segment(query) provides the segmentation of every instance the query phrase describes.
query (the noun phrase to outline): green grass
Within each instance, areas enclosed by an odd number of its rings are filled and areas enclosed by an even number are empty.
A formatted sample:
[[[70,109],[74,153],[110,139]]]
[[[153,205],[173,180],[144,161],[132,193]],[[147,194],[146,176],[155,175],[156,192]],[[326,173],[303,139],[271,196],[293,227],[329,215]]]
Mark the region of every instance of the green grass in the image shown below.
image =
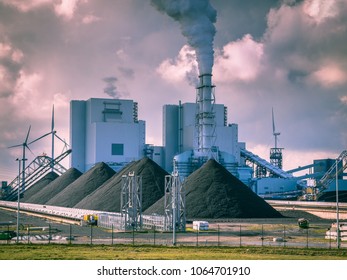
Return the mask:
[[[191,246],[183,247],[152,246],[148,245],[137,246],[125,245],[89,245],[43,244],[4,244],[0,246],[0,260],[116,260],[154,260],[211,260],[209,259],[220,260],[330,260],[347,259],[347,249],[338,249],[294,248],[272,247],[195,247]]]

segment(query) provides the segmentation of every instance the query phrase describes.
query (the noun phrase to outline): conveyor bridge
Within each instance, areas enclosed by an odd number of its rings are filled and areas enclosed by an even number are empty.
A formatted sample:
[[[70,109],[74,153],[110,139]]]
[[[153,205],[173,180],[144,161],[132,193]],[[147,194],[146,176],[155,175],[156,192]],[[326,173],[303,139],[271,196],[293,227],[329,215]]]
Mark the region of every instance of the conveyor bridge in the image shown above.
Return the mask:
[[[53,170],[60,175],[66,172],[66,168],[62,166],[59,162],[61,161],[71,153],[71,149],[69,149],[53,160],[46,155],[37,156],[26,168],[24,171],[25,181],[25,190],[22,185],[21,180],[23,173],[22,171],[8,186],[8,190],[2,199],[9,200],[15,200],[18,195],[18,187],[22,188],[19,191],[22,196],[26,189],[30,188],[31,186],[44,176],[47,172],[53,168]]]
[[[316,200],[322,192],[327,189],[332,182],[332,181],[336,180],[336,174],[338,174],[343,173],[343,172],[347,167],[347,150],[343,150],[336,160],[329,169],[319,181],[318,181],[317,185],[317,189]]]
[[[246,160],[255,164],[259,167],[266,169],[269,173],[281,178],[291,178],[295,177],[291,174],[284,171],[276,166],[254,154],[251,152],[245,149],[241,149],[241,156],[246,159]]]

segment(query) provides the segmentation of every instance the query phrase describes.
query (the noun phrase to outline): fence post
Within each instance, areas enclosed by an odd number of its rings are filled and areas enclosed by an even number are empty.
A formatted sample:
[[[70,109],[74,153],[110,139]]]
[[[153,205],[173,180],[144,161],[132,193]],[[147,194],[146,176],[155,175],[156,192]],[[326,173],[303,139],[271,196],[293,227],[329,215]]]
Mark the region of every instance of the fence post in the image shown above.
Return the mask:
[[[156,243],[156,237],[155,226],[153,223],[153,244],[155,247]]]
[[[329,230],[329,249],[331,249],[331,228],[327,229]]]
[[[73,225],[69,224],[69,240],[68,244],[70,244],[71,246],[72,240],[72,226]]]
[[[241,234],[242,230],[241,226],[242,227],[240,223],[239,230],[239,247],[243,246],[242,245]]]
[[[218,248],[220,245],[220,227],[218,223]]]
[[[197,235],[196,236],[197,238],[196,243],[197,248],[199,244],[199,227],[197,230]]]
[[[9,235],[9,237],[10,237],[9,225],[7,225],[7,231]],[[7,237],[7,242],[5,243],[9,244],[10,240],[10,238],[8,238]]]
[[[27,242],[29,245],[30,241],[30,226],[28,226],[27,231],[28,242]]]
[[[283,235],[283,247],[287,246],[284,244],[286,243],[285,239],[286,235],[285,232],[286,228],[284,224]]]
[[[307,228],[306,231],[306,248],[308,248],[308,240],[309,232],[309,228]]]
[[[264,236],[264,226],[262,223],[262,233],[261,242],[263,248]]]
[[[115,244],[114,243],[114,226],[112,223],[111,230],[111,245]]]
[[[132,243],[133,247],[135,243],[135,225],[136,224],[132,223]]]
[[[90,225],[90,245],[92,245],[92,244],[93,240],[92,242],[93,236],[93,227],[94,226]]]
[[[50,245],[51,237],[51,226],[49,223],[49,231],[48,242]]]

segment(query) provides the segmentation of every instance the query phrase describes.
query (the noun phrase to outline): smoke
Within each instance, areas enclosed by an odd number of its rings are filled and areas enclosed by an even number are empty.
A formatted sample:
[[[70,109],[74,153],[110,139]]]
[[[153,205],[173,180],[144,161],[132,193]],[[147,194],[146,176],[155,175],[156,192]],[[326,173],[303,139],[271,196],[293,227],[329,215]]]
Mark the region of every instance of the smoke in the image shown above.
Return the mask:
[[[198,75],[196,67],[194,67],[190,70],[192,71],[188,71],[185,73],[185,77],[189,85],[192,86],[196,87],[200,84],[199,83]]]
[[[213,49],[213,42],[216,31],[214,24],[216,21],[216,10],[211,5],[208,0],[151,0],[152,5],[155,7],[161,12],[165,13],[180,23],[182,33],[187,39],[189,45],[194,48],[196,53],[199,71],[200,74],[211,74],[212,72],[214,52]]]
[[[104,89],[104,93],[108,94],[111,97],[115,98],[119,98],[121,94],[120,93],[118,90],[116,85],[114,84],[119,80],[115,77],[106,77],[102,80],[105,82],[106,82],[106,87]]]

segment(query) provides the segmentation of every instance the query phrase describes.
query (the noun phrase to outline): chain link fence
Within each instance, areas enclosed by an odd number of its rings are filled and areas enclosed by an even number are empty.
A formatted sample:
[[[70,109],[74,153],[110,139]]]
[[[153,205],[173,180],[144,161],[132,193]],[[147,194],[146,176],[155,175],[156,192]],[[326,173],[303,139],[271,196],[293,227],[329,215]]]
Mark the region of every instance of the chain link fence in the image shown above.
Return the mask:
[[[20,228],[18,242],[23,243],[39,243],[48,244],[52,243],[63,244],[100,244],[111,245],[124,244],[141,245],[186,246],[228,246],[232,247],[253,246],[297,247],[306,248],[324,248],[328,249],[337,247],[337,243],[334,237],[326,234],[329,229],[328,224],[322,224],[312,225],[308,228],[301,228],[295,223],[278,224],[274,223],[270,224],[264,223],[211,223],[208,230],[194,230],[188,223],[186,232],[163,232],[154,223],[151,228],[147,225],[146,229],[139,231],[135,229],[125,231],[117,229],[112,223],[108,228],[103,228],[91,225],[85,226],[50,223],[45,226],[38,226],[31,224],[21,225]],[[13,226],[1,227],[1,232],[6,232],[10,233],[8,238],[0,239],[0,244],[12,244],[17,242],[16,230]],[[341,242],[340,248],[347,248],[347,242]]]

